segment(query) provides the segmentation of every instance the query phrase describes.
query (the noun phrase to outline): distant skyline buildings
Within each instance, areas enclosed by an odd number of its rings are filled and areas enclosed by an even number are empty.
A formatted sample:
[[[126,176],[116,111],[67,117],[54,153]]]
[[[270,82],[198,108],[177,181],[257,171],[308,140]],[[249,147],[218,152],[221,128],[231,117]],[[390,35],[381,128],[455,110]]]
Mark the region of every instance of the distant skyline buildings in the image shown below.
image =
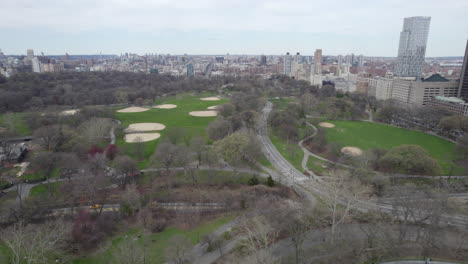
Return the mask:
[[[400,34],[399,46],[397,60],[394,72],[396,77],[414,77],[420,80],[424,64],[426,51],[429,32],[431,17],[423,16],[418,16],[416,17],[410,17],[404,18],[403,29]]]

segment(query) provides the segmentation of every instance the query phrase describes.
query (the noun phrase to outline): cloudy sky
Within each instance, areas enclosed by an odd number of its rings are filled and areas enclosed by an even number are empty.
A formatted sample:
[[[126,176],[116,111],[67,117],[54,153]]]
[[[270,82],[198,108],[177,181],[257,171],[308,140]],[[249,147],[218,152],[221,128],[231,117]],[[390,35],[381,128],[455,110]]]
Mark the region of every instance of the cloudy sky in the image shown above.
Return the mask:
[[[462,56],[468,36],[468,0],[304,0],[29,0],[0,0],[0,49],[7,54],[24,54],[27,48],[33,48],[37,54],[42,51],[47,54],[98,54],[143,53],[200,54],[282,54],[288,51],[310,55],[317,48],[322,48],[325,54],[333,55],[351,53],[373,56],[396,56],[399,38],[404,16],[432,16],[426,56]]]

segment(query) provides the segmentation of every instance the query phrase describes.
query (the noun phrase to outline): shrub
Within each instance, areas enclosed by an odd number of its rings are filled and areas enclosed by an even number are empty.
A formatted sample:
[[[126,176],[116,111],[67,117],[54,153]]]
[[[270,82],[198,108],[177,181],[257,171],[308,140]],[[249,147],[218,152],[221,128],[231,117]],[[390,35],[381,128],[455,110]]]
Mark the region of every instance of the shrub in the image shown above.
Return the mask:
[[[255,176],[253,176],[253,177],[249,179],[247,183],[248,183],[248,185],[254,186],[259,184],[259,181],[257,177]]]
[[[267,186],[272,187],[276,184],[275,183],[271,176],[270,175],[267,179],[267,184],[266,182]]]

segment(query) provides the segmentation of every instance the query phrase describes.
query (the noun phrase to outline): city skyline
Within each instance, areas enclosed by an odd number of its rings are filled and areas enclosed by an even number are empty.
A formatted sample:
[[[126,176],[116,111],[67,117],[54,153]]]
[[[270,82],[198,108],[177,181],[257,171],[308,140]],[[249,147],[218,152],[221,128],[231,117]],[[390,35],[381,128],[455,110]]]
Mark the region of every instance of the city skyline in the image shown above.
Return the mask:
[[[105,1],[82,1],[78,4],[70,1],[55,2],[50,0],[38,1],[22,0],[4,3],[0,12],[0,35],[3,36],[1,49],[6,54],[23,54],[29,48],[33,48],[38,55],[42,51],[46,54],[118,54],[126,52],[141,54],[149,53],[190,54],[244,54],[248,55],[267,54],[281,55],[288,51],[294,55],[297,51],[305,55],[312,55],[315,49],[322,48],[325,55],[334,55],[352,53],[370,56],[396,57],[402,18],[414,16],[432,16],[431,32],[429,36],[426,57],[447,56],[463,56],[468,30],[468,22],[464,13],[468,6],[467,1],[451,0],[441,3],[434,1],[380,1],[376,3],[369,1],[357,4],[338,0],[332,9],[326,1],[295,1],[287,4],[279,1],[239,1],[234,4],[224,1],[205,0],[194,3],[190,1],[151,1],[141,0],[137,2],[111,0]]]

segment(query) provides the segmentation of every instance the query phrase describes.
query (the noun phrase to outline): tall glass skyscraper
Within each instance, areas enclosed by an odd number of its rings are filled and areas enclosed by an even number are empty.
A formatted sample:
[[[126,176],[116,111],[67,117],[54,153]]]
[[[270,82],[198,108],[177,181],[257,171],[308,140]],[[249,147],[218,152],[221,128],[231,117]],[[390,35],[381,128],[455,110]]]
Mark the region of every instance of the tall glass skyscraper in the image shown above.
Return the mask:
[[[426,48],[428,36],[431,17],[425,17],[420,16],[416,17],[409,17],[404,19],[403,29],[400,36],[398,55],[395,71],[395,76],[404,77],[415,77],[420,80],[423,70]]]

